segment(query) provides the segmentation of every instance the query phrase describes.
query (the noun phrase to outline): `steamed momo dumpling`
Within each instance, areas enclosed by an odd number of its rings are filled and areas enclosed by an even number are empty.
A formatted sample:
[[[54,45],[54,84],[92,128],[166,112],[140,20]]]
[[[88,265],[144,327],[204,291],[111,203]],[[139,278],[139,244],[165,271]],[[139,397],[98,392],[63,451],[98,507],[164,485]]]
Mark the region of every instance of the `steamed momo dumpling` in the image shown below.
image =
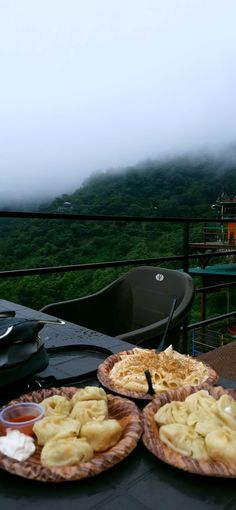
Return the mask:
[[[44,407],[45,411],[45,415],[53,415],[57,414],[66,416],[69,415],[71,408],[71,402],[69,401],[64,397],[60,395],[54,395],[52,396],[47,398],[42,401],[41,404]]]
[[[90,460],[93,456],[93,449],[91,445],[84,439],[74,438],[64,438],[66,439],[53,440],[46,443],[42,449],[41,454],[41,464],[46,467],[59,467],[71,465],[76,465],[81,462],[86,462]]]
[[[216,401],[215,408],[216,413],[221,419],[224,423],[224,424],[228,426],[234,430],[236,430],[236,402],[230,395],[224,394]]]
[[[202,431],[205,430],[213,430],[213,428],[217,428],[222,425],[222,420],[216,415],[214,411],[215,407],[215,403],[207,409],[201,408],[200,407],[195,411],[191,412],[188,416],[187,420],[187,424],[190,426],[194,426],[196,431],[197,430],[199,429],[199,433],[205,436],[207,432],[200,432],[200,426]]]
[[[84,388],[77,391],[73,396],[71,400],[72,406],[74,406],[78,401],[99,400],[107,400],[107,396],[105,391],[101,388],[94,386],[88,386]]]
[[[47,416],[35,423],[33,427],[33,431],[37,438],[37,443],[40,445],[44,445],[47,441],[52,440],[69,437],[75,437],[79,435],[81,425],[79,421],[69,417],[65,417],[60,415],[50,415],[52,416]]]
[[[164,425],[160,427],[159,432],[160,439],[169,447],[181,454],[187,456],[191,456],[196,459],[209,459],[208,454],[206,448],[204,439],[195,432],[193,428],[188,427],[187,425],[181,424],[170,424],[168,425]]]
[[[191,454],[192,458],[197,459],[209,460],[209,456],[207,452],[205,441],[205,438],[200,436],[201,435],[196,434],[193,438],[192,442],[191,443]]]
[[[186,406],[187,404],[189,414],[187,419],[187,423],[190,427],[194,426],[196,431],[198,431],[201,435],[205,436],[209,431],[222,425],[221,420],[216,416],[215,412],[216,400],[205,390],[201,390],[197,392],[189,395],[185,400]]]
[[[187,412],[187,407],[185,403],[185,402],[174,401],[169,403],[168,403],[161,407],[159,409],[155,414],[154,417],[155,421],[160,425],[168,424],[173,423],[179,423],[186,424],[187,420],[188,413]]]
[[[69,417],[73,418],[78,419],[81,424],[85,423],[92,420],[103,420],[108,418],[108,406],[106,400],[91,400],[87,401],[78,401],[74,406]]]
[[[161,426],[159,430],[159,434],[161,441],[165,443],[169,447],[181,454],[191,456],[191,438],[189,434],[189,426],[182,424],[171,423],[173,424],[169,424]]]
[[[88,422],[81,427],[80,437],[86,438],[88,442],[93,446],[94,451],[99,452],[104,451],[116,444],[119,440],[121,436],[122,432],[122,428],[118,421],[114,419],[110,419],[99,422],[95,421]]]
[[[223,461],[221,462],[234,461],[235,463],[236,457],[236,432],[227,427],[223,427],[220,429],[214,430],[207,435],[205,439],[206,447],[208,453],[211,458],[216,461]]]
[[[185,399],[185,403],[186,403],[188,407],[189,413],[192,413],[200,415],[202,414],[205,415],[206,411],[208,414],[210,409],[215,403],[215,399],[205,390],[201,390],[199,391],[191,394]]]
[[[214,430],[218,429],[222,427],[222,421],[216,417],[208,416],[210,417],[206,417],[204,421],[202,420],[196,421],[195,424],[195,431],[200,435],[204,437],[210,432]]]
[[[190,394],[183,402],[173,401],[165,405],[158,410],[154,416],[155,420],[159,426],[159,436],[161,441],[180,454],[190,456],[195,459],[212,460],[221,462],[236,461],[236,402],[230,395],[224,394],[217,400],[210,395],[207,390],[201,390]]]
[[[196,459],[203,459],[207,460],[209,457],[206,448],[204,438],[199,435],[191,428],[186,425],[182,424],[170,424],[168,425],[164,425],[160,427],[159,432],[160,439],[169,447],[174,450],[183,455],[190,456]]]

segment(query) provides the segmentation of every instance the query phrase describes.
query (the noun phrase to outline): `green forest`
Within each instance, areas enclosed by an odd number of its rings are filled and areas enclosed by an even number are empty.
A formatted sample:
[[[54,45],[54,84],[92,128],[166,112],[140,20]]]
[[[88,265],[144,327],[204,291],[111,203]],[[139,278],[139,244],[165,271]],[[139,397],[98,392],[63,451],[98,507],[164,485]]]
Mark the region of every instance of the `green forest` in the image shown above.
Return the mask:
[[[203,159],[180,158],[162,162],[149,161],[117,172],[111,171],[101,172],[93,175],[84,182],[82,186],[71,194],[64,194],[55,198],[51,203],[36,208],[41,212],[66,212],[75,214],[98,215],[176,217],[196,217],[209,218],[214,216],[211,206],[222,192],[236,194],[236,178],[235,165],[208,158]],[[2,218],[0,222],[0,262],[2,271],[27,268],[34,268],[83,263],[87,263],[177,255],[183,252],[181,227],[171,222],[161,224],[144,222],[138,223],[119,222],[78,221]],[[1,298],[39,309],[48,303],[86,295],[99,289],[129,269],[129,267],[89,270],[40,276],[0,279],[0,292]],[[201,240],[202,233],[201,227],[196,225],[191,232],[191,240]],[[176,263],[168,266],[178,268]]]

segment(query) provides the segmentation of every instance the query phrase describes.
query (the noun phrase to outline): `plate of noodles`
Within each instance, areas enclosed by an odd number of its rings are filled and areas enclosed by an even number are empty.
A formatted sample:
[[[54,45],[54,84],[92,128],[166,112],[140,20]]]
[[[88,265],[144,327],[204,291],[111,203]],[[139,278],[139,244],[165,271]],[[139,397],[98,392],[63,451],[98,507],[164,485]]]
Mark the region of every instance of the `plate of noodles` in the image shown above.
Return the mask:
[[[161,394],[145,407],[143,411],[143,422],[144,430],[142,441],[149,451],[162,461],[175,467],[188,472],[208,476],[232,478],[236,478],[236,390],[210,386],[200,390],[192,387],[184,387]]]
[[[152,349],[143,349],[136,347],[132,350],[120,352],[110,356],[102,363],[98,366],[97,376],[102,385],[106,388],[121,395],[137,399],[151,400],[162,392],[184,386],[189,386],[201,387],[205,385],[212,385],[216,383],[218,379],[217,373],[209,366],[188,355],[183,355],[174,350],[170,345],[166,350],[159,353]],[[153,389],[155,393],[151,395],[145,373],[147,369],[150,374]]]
[[[124,398],[107,394],[104,389],[93,386],[88,386],[84,388],[67,387],[43,389],[31,392],[11,401],[11,403],[33,402],[40,403],[45,409],[44,418],[36,423],[33,428],[33,437],[36,448],[34,452],[27,460],[18,461],[0,452],[0,468],[19,476],[44,482],[61,482],[81,479],[93,476],[106,470],[123,460],[134,450],[142,433],[142,415],[134,402]]]

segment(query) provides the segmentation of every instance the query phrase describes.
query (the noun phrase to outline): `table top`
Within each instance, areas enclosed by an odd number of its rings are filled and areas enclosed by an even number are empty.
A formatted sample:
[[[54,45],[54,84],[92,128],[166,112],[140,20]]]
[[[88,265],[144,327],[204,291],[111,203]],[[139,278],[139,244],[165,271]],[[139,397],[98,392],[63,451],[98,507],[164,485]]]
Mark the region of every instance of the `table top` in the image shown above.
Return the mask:
[[[139,440],[136,449],[125,459],[107,471],[91,478],[76,481],[53,484],[39,482],[22,478],[0,469],[0,506],[6,510],[22,510],[27,504],[31,504],[35,510],[39,509],[50,510],[55,507],[59,510],[79,510],[102,510],[127,508],[134,510],[161,508],[168,510],[179,508],[189,510],[236,510],[236,502],[235,479],[219,479],[187,473],[172,467],[162,462],[152,455]],[[98,345],[107,349],[113,353],[129,349],[134,346],[123,341],[101,334],[73,324],[68,323],[63,326],[45,325],[40,335],[44,339],[46,347],[62,346],[66,343],[76,345],[80,344],[91,346]],[[36,319],[50,317],[42,313],[4,300],[0,300],[0,310],[15,310],[18,316]],[[59,377],[67,375],[68,369],[64,370],[61,358],[59,363],[51,364],[42,372],[47,375],[56,372]],[[86,372],[81,374],[81,379],[76,386],[80,387],[85,385],[100,385],[95,374],[86,378]],[[227,379],[221,379],[229,387],[236,387],[234,383]],[[88,361],[86,357],[83,364],[87,365]]]
[[[211,365],[217,373],[223,377],[231,380],[236,381],[236,341],[231,341],[231,342],[220,347],[213,349],[202,355],[198,356],[198,359],[202,361]]]

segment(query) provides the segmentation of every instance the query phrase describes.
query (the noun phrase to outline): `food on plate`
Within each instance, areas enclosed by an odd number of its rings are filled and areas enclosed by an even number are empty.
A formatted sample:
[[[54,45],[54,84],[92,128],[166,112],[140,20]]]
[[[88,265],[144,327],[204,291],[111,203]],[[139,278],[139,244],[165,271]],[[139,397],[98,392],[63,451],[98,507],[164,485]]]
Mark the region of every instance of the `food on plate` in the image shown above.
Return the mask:
[[[44,399],[41,403],[45,410],[45,415],[53,415],[57,414],[66,416],[70,414],[71,408],[71,402],[69,401],[64,397],[60,395],[54,395]]]
[[[184,455],[190,456],[195,459],[211,459],[215,461],[236,461],[236,402],[233,397],[227,394],[223,394],[217,399],[210,395],[207,390],[200,390],[189,395],[183,402],[175,401],[166,404],[158,409],[154,416],[154,419],[159,427],[159,434],[160,440],[170,448]]]
[[[87,401],[77,401],[74,406],[71,412],[70,417],[78,420],[82,425],[87,422],[93,420],[103,420],[108,418],[108,406],[106,400],[89,400]]]
[[[41,453],[41,462],[43,466],[48,467],[59,467],[71,465],[75,465],[81,462],[86,462],[90,460],[93,456],[93,448],[85,439],[81,438],[63,438],[65,439],[54,440],[48,441],[43,447]]]
[[[18,430],[22,433],[31,436],[33,435],[33,426],[36,422],[44,417],[45,412],[44,408],[40,404],[31,402],[20,402],[16,403],[13,403],[6,406],[1,410],[0,415],[0,435],[5,433],[6,434],[8,430]]]
[[[69,437],[78,437],[81,426],[80,422],[77,420],[69,417],[65,417],[62,415],[51,415],[45,417],[41,420],[35,423],[33,427],[33,431],[37,438],[38,445],[43,445],[51,439],[59,439]]]
[[[206,437],[208,433],[212,431],[222,427],[222,421],[216,417],[209,414],[201,417],[203,418],[193,421],[192,417],[188,422],[188,426],[191,422],[195,427],[195,431],[200,435],[204,437]]]
[[[232,461],[236,462],[236,432],[231,429],[227,427],[223,427],[220,429],[214,430],[208,433],[205,439],[206,447],[209,457],[216,461],[221,461],[223,462],[228,461]]]
[[[185,402],[174,401],[174,402],[166,404],[165,406],[160,407],[156,414],[156,421],[161,425],[169,424],[174,423],[180,423],[185,424],[188,416],[187,409]]]
[[[193,428],[187,426],[181,423],[172,423],[161,426],[159,433],[161,441],[174,450],[183,455],[191,456],[196,459],[201,458],[207,459],[208,457],[205,444],[204,439],[195,432]]]
[[[60,395],[53,395],[41,401],[43,411],[44,409],[46,414],[33,425],[34,447],[42,447],[40,455],[41,463],[44,467],[58,467],[76,465],[82,462],[87,462],[93,458],[95,452],[104,452],[116,444],[122,435],[123,429],[118,420],[109,418],[108,402],[108,398],[105,392],[102,388],[92,387],[88,387],[75,391],[70,399],[68,399]]]
[[[93,456],[95,452],[101,452],[107,450],[118,442],[122,433],[122,428],[118,421],[114,419],[108,419],[108,407],[107,396],[103,388],[91,387],[86,388],[76,391],[69,402],[71,411],[69,416],[57,415],[46,416],[34,429],[39,445],[44,445],[41,452],[41,464],[46,467],[67,466],[89,461]]]
[[[14,429],[7,429],[6,435],[0,437],[0,452],[5,455],[16,460],[21,461],[27,460],[35,451],[36,447],[33,438],[26,434]]]
[[[236,431],[236,402],[230,396],[225,394],[220,397],[220,398],[216,403],[216,412],[219,416],[225,423],[225,424],[231,428]]]
[[[195,413],[201,415],[201,413],[205,413],[205,411],[210,409],[215,403],[215,399],[211,396],[207,390],[201,390],[197,392],[190,394],[185,400],[185,404],[188,409],[191,413]]]
[[[206,365],[187,355],[182,355],[169,346],[165,351],[158,353],[154,350],[147,349],[135,348],[128,353],[120,353],[120,359],[113,366],[109,374],[110,379],[118,386],[130,391],[134,391],[148,393],[148,385],[145,374],[145,370],[148,369],[151,375],[152,383],[155,392],[162,392],[168,390],[177,388],[184,385],[191,385],[195,386],[203,383],[209,377],[209,371]]]
[[[80,437],[86,438],[96,452],[104,451],[116,444],[119,440],[121,436],[122,432],[122,428],[118,421],[114,419],[108,419],[100,422],[96,421],[92,421],[88,422],[81,427]]]
[[[185,400],[185,404],[188,410],[188,420],[187,418],[188,425],[195,425],[200,422],[204,422],[206,419],[217,422],[217,419],[214,413],[214,407],[216,403],[215,399],[210,395],[207,390],[201,390],[196,393],[189,395]]]
[[[103,388],[95,387],[97,386],[88,386],[86,387],[81,389],[74,394],[71,400],[72,407],[73,405],[79,401],[98,400],[106,400],[107,402],[107,397],[106,393]]]

